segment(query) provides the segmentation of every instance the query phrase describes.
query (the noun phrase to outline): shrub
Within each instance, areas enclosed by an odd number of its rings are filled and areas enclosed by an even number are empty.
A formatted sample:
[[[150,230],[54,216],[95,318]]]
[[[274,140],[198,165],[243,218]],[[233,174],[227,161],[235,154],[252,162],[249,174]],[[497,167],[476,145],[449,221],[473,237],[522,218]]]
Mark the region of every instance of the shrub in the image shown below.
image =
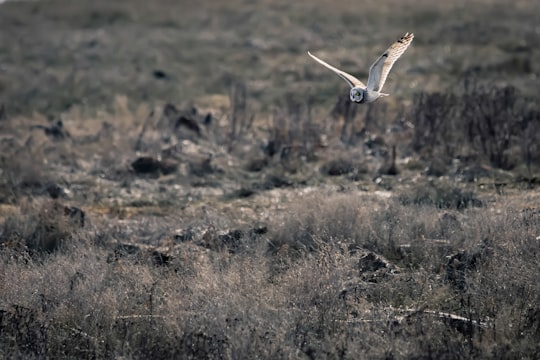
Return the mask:
[[[441,184],[430,182],[428,184],[422,184],[416,185],[408,192],[403,193],[398,196],[400,202],[404,205],[422,205],[433,206],[440,209],[451,209],[462,210],[472,206],[475,207],[482,207],[482,202],[477,198],[472,190],[464,190],[458,187]]]
[[[518,90],[511,86],[501,87],[481,85],[473,78],[468,77],[453,93],[422,93],[414,97],[412,112],[415,129],[412,145],[416,151],[424,152],[428,157],[439,157],[447,161],[458,156],[465,157],[475,152],[479,152],[494,166],[504,169],[511,169],[517,165],[511,154],[514,148],[523,149],[523,156],[528,164],[538,159],[537,149],[533,144],[535,136],[529,132],[538,127],[540,122],[540,112],[532,106],[532,101],[524,98]]]
[[[78,228],[84,224],[84,214],[78,209],[65,207],[53,201],[41,204],[36,208],[34,204],[28,203],[23,206],[22,214],[16,213],[9,216],[5,219],[0,237],[0,244],[5,244],[17,248],[24,247],[28,249],[31,254],[51,253],[59,249],[68,242],[72,240]]]

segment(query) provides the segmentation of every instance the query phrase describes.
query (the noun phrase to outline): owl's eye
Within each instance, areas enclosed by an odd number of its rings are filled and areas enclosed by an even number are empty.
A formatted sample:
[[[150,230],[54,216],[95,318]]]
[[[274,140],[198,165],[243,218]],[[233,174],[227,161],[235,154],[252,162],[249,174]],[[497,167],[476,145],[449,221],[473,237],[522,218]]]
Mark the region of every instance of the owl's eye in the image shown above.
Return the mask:
[[[357,92],[356,91],[355,96],[360,96],[360,94],[361,93]]]

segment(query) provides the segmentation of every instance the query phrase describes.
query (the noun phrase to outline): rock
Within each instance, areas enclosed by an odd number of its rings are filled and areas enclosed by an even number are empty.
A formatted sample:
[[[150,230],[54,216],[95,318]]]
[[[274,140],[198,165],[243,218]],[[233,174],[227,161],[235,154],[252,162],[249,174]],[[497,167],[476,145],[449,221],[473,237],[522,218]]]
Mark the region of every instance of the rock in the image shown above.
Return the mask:
[[[172,173],[176,171],[178,167],[176,163],[169,161],[161,161],[148,156],[144,156],[136,159],[131,165],[134,171],[139,174],[153,174],[158,175],[161,173],[165,175]]]
[[[175,129],[178,129],[182,127],[188,129],[197,134],[197,136],[201,136],[201,129],[197,122],[197,121],[192,118],[183,115],[179,117],[178,117],[175,124]]]
[[[278,175],[271,174],[267,176],[265,180],[261,186],[262,189],[266,190],[270,190],[276,188],[282,188],[289,187],[293,185],[293,182],[286,178],[286,177]]]
[[[381,257],[371,252],[364,256],[360,259],[358,264],[360,272],[374,272],[380,269],[388,267],[388,262]]]
[[[141,244],[119,243],[114,248],[113,253],[108,256],[107,262],[119,261],[121,259],[128,259],[145,260],[156,266],[165,266],[170,264],[173,259],[173,256],[166,254],[163,250],[150,246]]]
[[[249,229],[241,229],[217,230],[212,226],[208,227],[204,234],[198,239],[194,239],[194,244],[213,251],[225,251],[231,254],[236,254],[240,252],[245,245],[246,241],[252,240],[268,232],[268,228],[264,225],[257,225]],[[186,241],[183,236],[180,241]]]
[[[139,246],[137,245],[125,243],[119,243],[115,246],[114,253],[120,256],[139,254],[141,250]]]
[[[383,257],[372,252],[370,252],[363,256],[359,259],[358,266],[361,278],[366,281],[376,283],[381,279],[390,275],[399,273],[399,269]]]
[[[170,264],[173,257],[166,254],[160,251],[156,250],[151,250],[150,253],[151,258],[154,265],[159,266],[163,266],[168,265]]]
[[[256,236],[261,235],[268,233],[268,227],[265,225],[258,225],[256,226],[255,226],[249,230],[250,233]]]
[[[201,226],[191,226],[175,230],[174,240],[177,242],[196,242],[194,243],[200,242],[203,238],[209,231],[213,229],[213,227]]]
[[[153,71],[152,74],[156,79],[167,79],[168,77],[168,75],[162,70],[157,69]]]
[[[236,198],[245,198],[253,196],[256,192],[254,189],[250,188],[243,187],[233,193],[231,197]]]
[[[264,158],[258,158],[252,159],[246,164],[245,168],[247,171],[254,172],[259,172],[263,170],[269,164],[268,160],[265,156]]]
[[[211,174],[215,172],[215,170],[212,165],[212,156],[211,153],[208,157],[203,160],[199,162],[193,161],[189,163],[189,170],[190,174],[191,174],[198,177],[203,177],[207,175]]]
[[[173,173],[177,171],[178,169],[178,164],[174,162],[165,160],[161,161],[160,162],[160,169],[162,174],[164,175],[168,175]]]
[[[137,174],[138,173],[142,174],[155,173],[159,172],[161,166],[159,161],[158,160],[151,157],[140,157],[134,161],[131,165]]]
[[[157,128],[169,135],[176,135],[177,137],[190,139],[195,141],[202,136],[202,129],[200,124],[210,125],[213,117],[209,113],[205,116],[199,115],[199,111],[196,107],[180,110],[174,105],[169,103],[164,106],[160,118],[156,125]]]
[[[231,253],[237,253],[241,245],[241,241],[244,235],[244,233],[240,230],[232,230],[222,234],[218,234],[217,238],[218,246],[227,249]]]
[[[46,191],[52,199],[57,199],[65,195],[63,188],[58,185],[54,183],[51,183],[46,186]]]
[[[343,159],[336,159],[328,162],[321,167],[321,173],[331,176],[338,176],[351,173],[355,170],[354,165],[349,160]]]

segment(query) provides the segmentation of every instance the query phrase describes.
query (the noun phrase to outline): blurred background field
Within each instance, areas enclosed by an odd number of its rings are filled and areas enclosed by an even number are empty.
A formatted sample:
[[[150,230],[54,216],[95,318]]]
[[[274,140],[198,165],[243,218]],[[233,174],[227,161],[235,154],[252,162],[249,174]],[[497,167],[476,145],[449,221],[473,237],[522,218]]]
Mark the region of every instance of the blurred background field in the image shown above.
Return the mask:
[[[485,0],[436,2],[425,0],[338,1],[139,1],[53,1],[4,1],[0,11],[0,357],[255,358],[536,358],[540,352],[540,268],[537,259],[540,234],[539,180],[540,168],[540,24],[540,9],[534,1]],[[307,50],[366,81],[371,63],[404,32],[414,32],[414,42],[392,70],[383,90],[392,95],[368,105],[351,104],[346,83],[308,57]]]
[[[399,100],[409,99],[415,92],[449,89],[467,72],[480,73],[482,79],[498,84],[512,84],[529,94],[538,94],[539,29],[534,1],[516,1],[511,6],[501,1],[450,1],[445,3],[425,1],[323,1],[290,3],[283,1],[158,1],[150,2],[136,1],[65,2],[61,1],[4,3],[1,13],[1,50],[0,54],[2,101],[13,114],[35,111],[56,114],[79,104],[94,109],[110,104],[114,95],[123,94],[135,102],[164,102],[178,103],[215,94],[227,94],[232,82],[245,82],[249,90],[251,105],[268,110],[290,95],[301,100],[312,96],[317,105],[329,107],[344,86],[322,69],[313,65],[305,53],[309,49],[365,79],[371,63],[389,44],[407,30],[416,34],[414,46],[396,67],[387,85],[390,92]]]

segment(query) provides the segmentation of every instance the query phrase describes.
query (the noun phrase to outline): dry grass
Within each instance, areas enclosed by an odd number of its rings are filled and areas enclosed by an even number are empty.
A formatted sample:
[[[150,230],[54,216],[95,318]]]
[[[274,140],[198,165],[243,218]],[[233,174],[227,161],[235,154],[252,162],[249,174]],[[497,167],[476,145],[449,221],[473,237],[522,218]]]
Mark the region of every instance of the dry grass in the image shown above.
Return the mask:
[[[9,336],[3,338],[4,355],[39,356],[145,357],[149,356],[172,357],[176,356],[221,358],[252,357],[377,357],[390,356],[410,358],[429,353],[437,357],[525,357],[540,350],[536,341],[539,329],[538,306],[540,291],[537,281],[540,271],[536,260],[540,219],[537,211],[505,207],[504,213],[475,208],[460,212],[427,206],[404,206],[393,200],[337,195],[328,198],[315,195],[287,210],[282,219],[270,225],[275,230],[262,237],[243,236],[236,254],[223,250],[205,250],[190,242],[175,245],[175,259],[169,265],[157,267],[138,258],[110,260],[111,246],[91,241],[92,231],[77,235],[53,254],[46,257],[16,257],[5,241],[2,259],[2,277],[10,280],[2,283],[2,331]]]
[[[502,0],[436,3],[427,1],[336,2],[234,1],[218,4],[213,1],[52,1],[0,4],[0,358],[314,358],[536,358],[540,351],[540,267],[537,259],[540,239],[538,117],[538,9],[532,1],[520,1],[509,7]],[[367,106],[355,106],[346,99],[345,84],[304,56],[308,49],[364,78],[371,62],[388,43],[405,31],[415,31],[415,43],[394,69],[387,84],[391,97]],[[364,37],[364,28],[385,29]]]

